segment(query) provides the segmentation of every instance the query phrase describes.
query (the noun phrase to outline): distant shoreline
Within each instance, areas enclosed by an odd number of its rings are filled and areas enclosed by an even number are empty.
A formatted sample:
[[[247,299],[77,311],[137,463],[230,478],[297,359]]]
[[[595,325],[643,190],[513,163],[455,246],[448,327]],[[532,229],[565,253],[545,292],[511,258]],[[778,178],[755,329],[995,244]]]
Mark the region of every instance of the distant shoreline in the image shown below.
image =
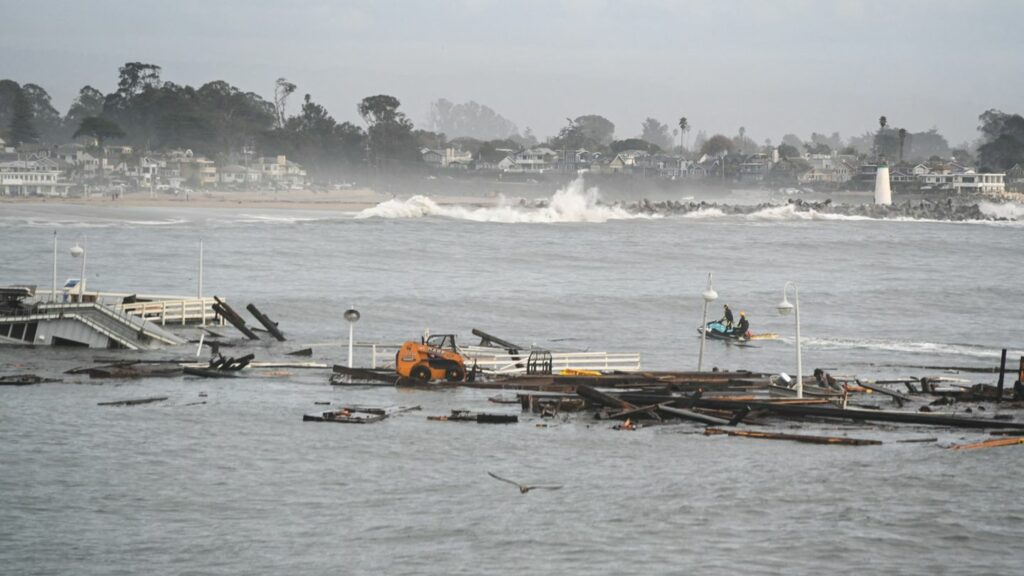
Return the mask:
[[[141,208],[154,207],[209,209],[231,209],[314,210],[352,212],[364,210],[394,197],[393,195],[379,192],[366,188],[345,190],[325,191],[296,190],[276,192],[272,191],[252,192],[196,191],[174,195],[160,193],[153,197],[147,192],[130,192],[113,199],[109,194],[95,194],[88,197],[0,196],[0,204],[48,204],[72,206]],[[460,196],[431,197],[437,204],[452,205],[493,205],[497,200],[493,198]]]

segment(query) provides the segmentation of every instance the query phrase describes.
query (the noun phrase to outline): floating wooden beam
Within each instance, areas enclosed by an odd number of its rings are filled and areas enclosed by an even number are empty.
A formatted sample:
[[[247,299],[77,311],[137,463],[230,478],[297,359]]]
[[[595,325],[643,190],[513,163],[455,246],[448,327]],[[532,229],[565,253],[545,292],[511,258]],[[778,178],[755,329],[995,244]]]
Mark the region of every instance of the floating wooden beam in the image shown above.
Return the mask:
[[[250,340],[259,340],[259,337],[248,327],[243,319],[225,302],[218,297],[214,295],[215,303],[213,306],[214,311],[230,323]]]
[[[167,400],[168,396],[162,396],[158,397],[151,397],[147,398],[123,400],[97,403],[100,406],[128,406],[159,402]]]
[[[657,405],[657,409],[668,414],[688,420],[710,425],[730,425],[730,421],[720,418],[699,413],[689,410],[673,407],[667,403]]]
[[[279,341],[286,341],[285,337],[278,327],[278,323],[273,321],[256,307],[253,303],[249,303],[246,308],[266,329],[267,331]]]
[[[1018,437],[992,439],[970,444],[954,445],[949,448],[953,450],[969,450],[982,449],[1014,445],[1024,444],[1024,437]]]
[[[881,445],[881,441],[876,440],[836,437],[801,435],[745,430],[726,430],[715,428],[706,428],[705,435],[724,435],[762,439],[783,440],[819,444],[863,446],[867,445]]]

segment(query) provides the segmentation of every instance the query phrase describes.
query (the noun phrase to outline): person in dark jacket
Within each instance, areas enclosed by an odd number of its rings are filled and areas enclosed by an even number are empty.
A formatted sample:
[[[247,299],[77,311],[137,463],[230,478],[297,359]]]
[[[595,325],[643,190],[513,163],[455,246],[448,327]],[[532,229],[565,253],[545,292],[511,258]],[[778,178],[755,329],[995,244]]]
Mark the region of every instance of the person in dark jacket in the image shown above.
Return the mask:
[[[723,324],[727,329],[731,329],[733,327],[734,321],[733,315],[731,310],[727,304],[722,307],[724,307],[724,313],[723,317],[719,321],[719,323]]]
[[[732,332],[741,336],[745,336],[749,329],[749,323],[746,317],[744,312],[741,312],[739,321],[736,325]]]

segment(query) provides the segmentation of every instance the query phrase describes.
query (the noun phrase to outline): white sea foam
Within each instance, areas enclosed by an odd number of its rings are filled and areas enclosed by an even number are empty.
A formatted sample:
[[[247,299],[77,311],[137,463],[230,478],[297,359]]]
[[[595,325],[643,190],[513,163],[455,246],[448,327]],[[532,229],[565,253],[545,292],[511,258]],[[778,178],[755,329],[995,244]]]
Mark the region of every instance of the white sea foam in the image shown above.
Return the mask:
[[[599,204],[600,195],[596,187],[586,188],[582,175],[555,193],[545,206],[534,207],[515,204],[501,198],[495,207],[470,208],[462,206],[441,206],[427,196],[417,195],[403,201],[394,199],[383,202],[356,215],[356,218],[378,218],[403,219],[435,216],[479,222],[514,223],[554,223],[577,222],[599,223],[611,220],[640,219],[653,218],[649,216],[632,213],[621,207]]]
[[[1024,221],[1024,204],[1013,202],[999,203],[984,201],[978,204],[979,209],[987,216],[995,218],[1004,218],[1021,221]]]
[[[823,349],[856,349],[875,350],[914,354],[921,354],[983,358],[992,358],[999,357],[1000,351],[987,347],[962,344],[956,344],[895,340],[846,339],[840,338],[817,338],[810,337],[800,339],[804,347]],[[792,343],[793,339],[784,337],[783,340]]]
[[[687,212],[681,216],[684,218],[692,219],[719,218],[727,216],[720,208],[702,208],[691,212]]]

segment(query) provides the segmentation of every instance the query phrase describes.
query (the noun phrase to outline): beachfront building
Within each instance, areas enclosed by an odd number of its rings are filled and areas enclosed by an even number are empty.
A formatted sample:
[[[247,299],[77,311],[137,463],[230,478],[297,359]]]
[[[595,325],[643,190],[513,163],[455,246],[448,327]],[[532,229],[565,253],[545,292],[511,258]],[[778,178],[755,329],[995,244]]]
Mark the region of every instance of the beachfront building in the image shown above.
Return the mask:
[[[498,168],[504,172],[517,173],[543,173],[551,170],[557,157],[556,152],[550,148],[542,147],[538,147],[520,151],[514,154],[509,155],[498,163]]]
[[[246,186],[259,184],[262,179],[262,174],[259,169],[247,167],[242,165],[232,164],[223,167],[219,169],[218,174],[219,180],[221,184],[241,186]]]
[[[945,171],[920,175],[918,179],[921,184],[922,191],[937,191],[969,194],[970,193],[1000,193],[1005,192],[1005,173],[978,173],[969,168],[962,171],[950,172]]]
[[[1020,164],[1016,164],[1006,172],[1005,183],[1007,190],[1013,192],[1024,192],[1024,167]]]
[[[262,157],[258,159],[257,165],[261,175],[261,180],[265,183],[269,183],[277,187],[287,189],[304,189],[307,177],[306,170],[299,164],[288,160],[284,154],[273,157]]]
[[[7,196],[66,196],[69,183],[63,180],[61,170],[57,167],[55,162],[48,163],[37,160],[19,160],[0,163],[0,194]]]
[[[62,164],[62,167],[68,172],[86,175],[95,175],[99,169],[100,160],[87,150],[86,146],[76,143],[71,143],[56,147],[53,152],[52,157]]]
[[[423,148],[421,151],[421,156],[425,164],[429,166],[444,168],[458,168],[463,169],[469,167],[473,160],[472,153],[457,148],[450,147],[443,149],[435,149]]]

